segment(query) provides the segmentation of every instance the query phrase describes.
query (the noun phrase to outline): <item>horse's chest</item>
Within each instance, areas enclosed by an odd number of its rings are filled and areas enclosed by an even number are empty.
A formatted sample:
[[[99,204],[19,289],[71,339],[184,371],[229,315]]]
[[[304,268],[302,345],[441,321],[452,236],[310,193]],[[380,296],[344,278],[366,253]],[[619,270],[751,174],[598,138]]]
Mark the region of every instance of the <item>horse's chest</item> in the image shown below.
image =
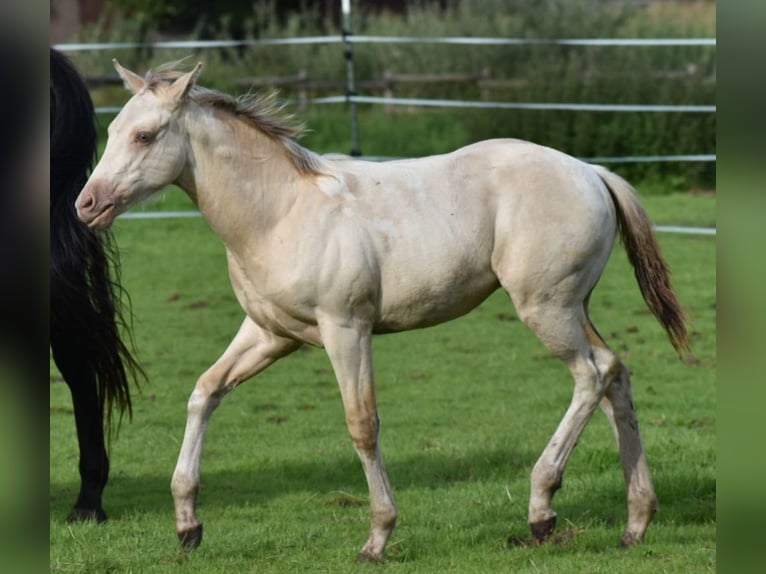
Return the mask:
[[[263,328],[279,335],[318,345],[322,343],[316,325],[314,306],[304,298],[294,297],[294,291],[281,288],[280,278],[273,272],[270,277],[255,279],[249,276],[242,267],[230,258],[230,272],[233,289],[238,300],[243,309],[254,322]]]

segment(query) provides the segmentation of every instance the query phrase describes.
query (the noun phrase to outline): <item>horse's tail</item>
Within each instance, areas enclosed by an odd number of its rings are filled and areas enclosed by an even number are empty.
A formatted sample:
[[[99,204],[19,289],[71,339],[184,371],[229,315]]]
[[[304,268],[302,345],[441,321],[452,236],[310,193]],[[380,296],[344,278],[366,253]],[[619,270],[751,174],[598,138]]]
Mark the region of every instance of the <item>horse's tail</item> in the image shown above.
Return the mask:
[[[130,301],[119,282],[119,255],[111,234],[99,234],[83,225],[77,218],[73,203],[85,183],[96,153],[96,133],[93,108],[87,89],[72,65],[61,55],[51,48],[51,167],[50,214],[51,332],[63,333],[80,344],[96,378],[98,395],[104,417],[104,424],[108,437],[113,433],[112,412],[119,414],[118,427],[124,413],[133,416],[129,380],[146,379],[143,370],[121,337],[121,333],[132,343],[130,325],[126,318],[131,318]]]
[[[624,179],[603,167],[593,165],[595,170],[605,184],[614,202],[621,238],[632,266],[643,297],[649,308],[668,334],[672,345],[680,355],[691,350],[686,329],[684,312],[671,285],[669,268],[661,253],[648,215],[638,200],[635,189]]]
[[[83,356],[96,379],[98,400],[101,406],[106,434],[110,436],[117,430],[124,414],[132,417],[130,382],[145,378],[144,372],[125,341],[133,342],[129,320],[131,316],[129,297],[119,283],[119,267],[118,252],[110,235],[100,237],[62,210],[51,209],[51,329],[75,340],[83,350]],[[113,424],[113,414],[117,414],[117,425]]]

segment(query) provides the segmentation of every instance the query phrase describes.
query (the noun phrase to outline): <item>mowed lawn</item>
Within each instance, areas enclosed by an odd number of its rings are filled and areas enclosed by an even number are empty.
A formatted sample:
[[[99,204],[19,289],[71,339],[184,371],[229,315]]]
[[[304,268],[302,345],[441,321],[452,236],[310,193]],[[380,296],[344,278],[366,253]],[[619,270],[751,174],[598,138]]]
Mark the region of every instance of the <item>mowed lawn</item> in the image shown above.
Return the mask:
[[[132,297],[138,353],[150,382],[134,395],[134,420],[125,422],[112,448],[112,475],[104,497],[109,523],[67,525],[64,520],[78,489],[76,438],[69,394],[52,367],[50,434],[50,565],[54,572],[219,572],[223,573],[276,572],[630,572],[713,572],[716,559],[715,237],[660,234],[662,248],[673,269],[675,285],[689,316],[696,363],[679,362],[665,335],[643,303],[622,247],[618,245],[590,304],[595,325],[632,371],[635,402],[661,508],[642,546],[625,550],[617,548],[627,515],[622,473],[614,438],[605,417],[597,411],[574,452],[553,506],[559,514],[558,539],[543,547],[508,547],[508,536],[529,536],[526,521],[530,471],[572,398],[572,378],[518,320],[505,294],[499,291],[474,312],[448,324],[421,331],[377,337],[374,348],[384,456],[401,515],[389,544],[386,565],[358,565],[353,562],[368,533],[367,486],[346,430],[339,393],[323,350],[307,348],[287,357],[228,396],[213,416],[203,457],[199,512],[205,528],[202,547],[188,555],[178,552],[169,485],[184,429],[186,402],[198,375],[216,360],[244,318],[228,283],[223,247],[201,219],[118,220],[114,231],[122,251],[123,284]],[[645,199],[650,212],[657,223],[708,226],[715,224],[715,197],[677,195]],[[173,209],[184,204],[171,198],[154,206]]]

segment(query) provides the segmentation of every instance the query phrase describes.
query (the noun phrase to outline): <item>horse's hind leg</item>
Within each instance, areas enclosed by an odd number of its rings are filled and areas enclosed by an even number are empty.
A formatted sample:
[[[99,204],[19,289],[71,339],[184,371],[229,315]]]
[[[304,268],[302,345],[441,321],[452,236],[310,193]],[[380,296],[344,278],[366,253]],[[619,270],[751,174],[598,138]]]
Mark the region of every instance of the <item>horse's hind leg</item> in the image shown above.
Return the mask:
[[[554,354],[565,361],[574,379],[574,390],[571,403],[563,418],[532,471],[529,507],[529,523],[536,541],[543,542],[549,537],[555,527],[556,514],[551,507],[552,498],[561,485],[566,464],[583,430],[604,396],[609,385],[620,373],[621,363],[608,349],[592,344],[587,317],[582,303],[572,307],[557,307],[549,303],[516,305],[521,318]]]
[[[102,506],[102,494],[108,480],[109,468],[109,460],[105,447],[102,408],[97,395],[97,382],[94,368],[78,337],[56,331],[51,331],[51,347],[56,364],[71,391],[79,448],[79,471],[81,479],[80,491],[73,508],[67,518],[68,522],[87,520],[105,521],[107,516]]]
[[[658,505],[640,435],[631,392],[630,378],[626,367],[621,364],[619,374],[611,383],[601,404],[603,410],[611,422],[618,444],[627,489],[628,507],[628,524],[621,541],[622,545],[626,546],[641,542],[645,532],[657,509]]]
[[[176,531],[182,546],[187,549],[194,549],[200,544],[202,536],[202,525],[195,515],[196,498],[200,482],[200,463],[204,439],[209,419],[225,394],[247,379],[261,371],[280,358],[292,352],[300,346],[299,342],[277,336],[260,328],[247,317],[237,334],[219,360],[199,378],[189,399],[187,422],[183,442],[171,484],[175,508]]]

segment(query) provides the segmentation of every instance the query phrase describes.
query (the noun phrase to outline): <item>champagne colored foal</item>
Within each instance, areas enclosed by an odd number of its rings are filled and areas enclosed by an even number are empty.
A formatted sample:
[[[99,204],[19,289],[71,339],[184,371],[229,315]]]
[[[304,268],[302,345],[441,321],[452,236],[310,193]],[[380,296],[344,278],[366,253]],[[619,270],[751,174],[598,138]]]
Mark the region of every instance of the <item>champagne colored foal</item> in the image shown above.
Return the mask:
[[[247,318],[222,357],[199,378],[189,400],[186,430],[172,482],[177,532],[184,547],[193,548],[201,542],[202,526],[195,513],[203,441],[210,416],[227,392],[305,343],[326,349],[340,388],[348,428],[368,481],[371,510],[371,530],[358,558],[381,561],[398,514],[377,441],[379,425],[373,378],[371,342],[373,334],[420,328],[451,320],[473,309],[499,287],[508,293],[520,318],[571,371],[575,384],[571,405],[532,471],[528,519],[535,539],[543,542],[553,531],[557,515],[550,505],[576,441],[600,404],[616,434],[627,488],[628,520],[622,543],[640,542],[658,506],[636,421],[627,369],[595,330],[587,311],[589,297],[604,268],[619,230],[646,302],[680,353],[689,348],[683,316],[647,217],[630,185],[614,174],[551,149],[518,140],[492,140],[473,144],[446,155],[374,164],[342,156],[320,156],[295,143],[302,130],[289,124],[269,99],[236,98],[195,85],[202,65],[185,74],[169,63],[141,77],[114,63],[133,96],[110,125],[106,150],[76,202],[79,217],[93,228],[108,228],[118,214],[172,182],[186,191],[226,246],[231,282]]]

